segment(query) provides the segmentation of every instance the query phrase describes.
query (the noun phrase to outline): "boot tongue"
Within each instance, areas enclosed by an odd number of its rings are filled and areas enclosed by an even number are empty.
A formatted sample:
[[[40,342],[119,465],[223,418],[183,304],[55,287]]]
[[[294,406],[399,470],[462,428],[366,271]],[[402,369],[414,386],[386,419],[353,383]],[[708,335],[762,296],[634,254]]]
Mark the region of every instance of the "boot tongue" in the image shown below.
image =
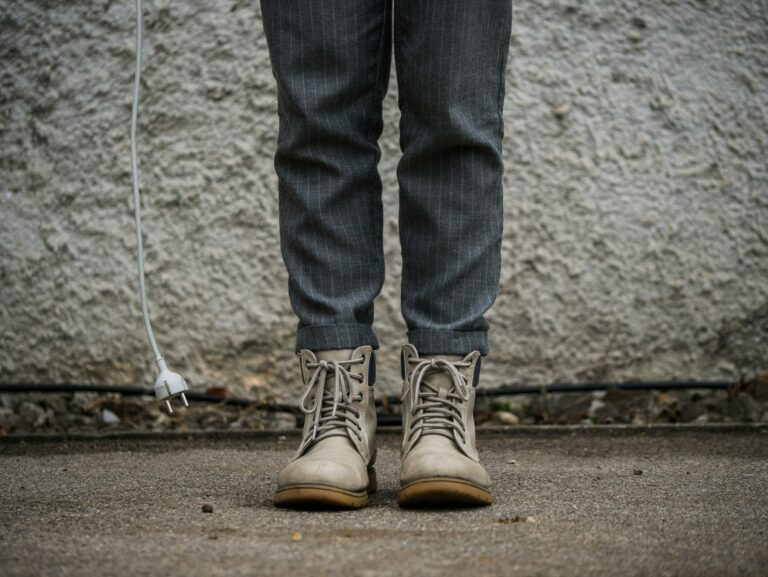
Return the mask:
[[[351,359],[354,349],[336,349],[332,350],[325,350],[314,352],[317,361],[325,360],[330,362],[334,360],[339,361],[346,361]],[[327,370],[326,379],[324,386],[325,390],[329,391],[333,391],[335,374],[333,370]],[[349,364],[343,367],[348,370],[352,369]]]
[[[424,375],[423,380],[426,383],[437,392],[437,397],[441,399],[446,399],[451,391],[455,389],[455,385],[452,374],[445,367],[441,367],[442,370],[438,371],[430,372]],[[427,428],[424,432],[424,434],[434,440],[435,448],[440,447],[447,449],[454,446],[454,441],[436,433],[430,432]],[[454,355],[428,354],[426,355],[421,355],[420,359],[428,360],[437,359],[445,360],[452,363],[461,361],[466,357],[463,355]],[[425,424],[432,424],[432,417],[425,418]],[[464,368],[456,367],[460,374],[464,375]],[[441,416],[437,420],[439,421],[445,418]]]
[[[438,390],[438,397],[445,398],[454,385],[452,375],[446,370],[442,370],[429,373],[424,378],[431,386]],[[450,355],[429,354],[420,356],[421,359],[442,359],[451,362],[457,362],[464,359],[464,355]],[[458,371],[463,374],[463,369],[457,367]]]
[[[340,451],[352,449],[357,450],[355,446],[348,436],[344,435],[342,436],[333,436],[327,437],[316,442],[306,451],[309,452],[317,451],[320,446],[325,450],[329,450]],[[355,349],[336,349],[330,350],[313,351],[317,361],[345,361],[350,360]],[[330,392],[334,392],[335,382],[335,371],[328,369],[324,385],[324,390]],[[356,390],[357,382],[352,378],[352,392],[353,396],[357,394]],[[346,364],[342,367],[353,373],[353,365]]]
[[[345,361],[350,359],[355,349],[335,349],[333,350],[325,350],[317,351],[314,353],[317,360],[332,360]]]

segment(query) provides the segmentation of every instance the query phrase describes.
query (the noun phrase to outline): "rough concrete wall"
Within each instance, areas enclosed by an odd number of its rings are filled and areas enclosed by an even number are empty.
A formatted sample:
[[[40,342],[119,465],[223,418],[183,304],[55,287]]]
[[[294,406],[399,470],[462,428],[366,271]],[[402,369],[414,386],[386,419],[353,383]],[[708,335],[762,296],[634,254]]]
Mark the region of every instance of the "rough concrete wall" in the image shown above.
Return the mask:
[[[499,296],[490,315],[492,353],[485,364],[484,385],[590,380],[730,377],[768,365],[768,75],[768,9],[763,1],[542,0],[516,3],[506,97],[504,262]],[[152,384],[154,374],[137,298],[129,167],[128,128],[133,60],[133,2],[127,0],[3,1],[0,28],[0,281],[0,380],[4,382],[70,382]],[[256,395],[294,398],[299,388],[293,346],[295,322],[286,295],[287,278],[279,254],[274,154],[277,127],[276,98],[257,2],[153,1],[147,5],[145,71],[139,145],[143,174],[149,300],[164,356],[195,385],[222,384]],[[393,68],[382,143],[388,278],[378,302],[376,327],[383,343],[379,361],[381,392],[398,388],[397,347],[406,331],[399,313],[399,246],[397,238],[397,88]]]

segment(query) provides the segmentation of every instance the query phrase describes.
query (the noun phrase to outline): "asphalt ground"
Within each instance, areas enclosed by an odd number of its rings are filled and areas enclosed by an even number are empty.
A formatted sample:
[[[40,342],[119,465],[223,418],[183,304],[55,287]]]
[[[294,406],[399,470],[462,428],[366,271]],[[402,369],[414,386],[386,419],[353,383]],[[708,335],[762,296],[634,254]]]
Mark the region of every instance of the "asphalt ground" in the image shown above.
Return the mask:
[[[67,437],[4,437],[0,441],[0,575],[154,576],[281,575],[416,575],[423,576],[516,575],[727,576],[768,575],[768,425],[735,425],[727,426],[597,427],[530,427],[478,432],[480,454],[494,481],[495,504],[477,509],[405,510],[397,507],[399,434],[392,430],[379,434],[378,490],[366,509],[354,511],[292,511],[275,508],[270,502],[278,470],[288,461],[298,443],[298,436],[253,433],[145,434]]]

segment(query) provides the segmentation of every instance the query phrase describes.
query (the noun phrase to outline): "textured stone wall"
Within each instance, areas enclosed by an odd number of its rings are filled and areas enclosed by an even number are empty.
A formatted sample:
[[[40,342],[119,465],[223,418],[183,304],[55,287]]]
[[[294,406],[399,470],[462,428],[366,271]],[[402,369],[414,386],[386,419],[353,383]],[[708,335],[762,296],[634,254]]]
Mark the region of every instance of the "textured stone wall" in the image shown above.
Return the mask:
[[[733,377],[768,365],[768,12],[765,1],[538,0],[516,2],[505,108],[505,228],[502,285],[490,317],[492,354],[486,361],[483,385],[626,379]],[[128,133],[133,62],[133,2],[129,0],[5,0],[0,11],[0,381],[152,384],[155,375],[140,313],[135,272]],[[170,364],[194,385],[225,384],[237,392],[291,399],[299,389],[293,346],[295,322],[286,294],[287,279],[279,254],[274,154],[277,128],[276,97],[257,1],[154,0],[146,6],[146,52],[139,146],[143,175],[149,298],[159,344]],[[399,247],[397,235],[398,90],[393,68],[382,140],[388,279],[378,302],[376,327],[383,344],[379,359],[381,392],[394,392],[398,386],[397,348],[406,331],[399,313]]]

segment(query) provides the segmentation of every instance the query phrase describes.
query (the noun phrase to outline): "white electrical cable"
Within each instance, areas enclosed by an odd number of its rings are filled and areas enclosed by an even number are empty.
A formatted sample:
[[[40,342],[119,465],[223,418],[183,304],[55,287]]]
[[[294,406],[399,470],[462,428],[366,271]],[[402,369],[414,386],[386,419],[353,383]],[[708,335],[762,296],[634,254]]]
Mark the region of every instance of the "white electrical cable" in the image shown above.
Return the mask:
[[[146,294],[141,218],[140,193],[136,138],[142,62],[142,0],[136,0],[136,58],[130,133],[130,143],[132,178],[137,244],[137,253],[139,277],[140,298],[145,326],[160,374],[155,384],[155,391],[158,399],[165,402],[169,412],[173,413],[170,401],[172,397],[180,396],[185,406],[189,406],[184,392],[189,389],[182,376],[176,373],[169,371],[156,343],[151,324],[148,308]]]
[[[136,0],[136,56],[130,136],[132,178],[136,228],[140,295],[143,316],[147,332],[156,360],[162,359],[161,355],[154,336],[149,315],[146,294],[142,234],[139,178],[136,137],[141,75],[142,63],[142,0]]]

